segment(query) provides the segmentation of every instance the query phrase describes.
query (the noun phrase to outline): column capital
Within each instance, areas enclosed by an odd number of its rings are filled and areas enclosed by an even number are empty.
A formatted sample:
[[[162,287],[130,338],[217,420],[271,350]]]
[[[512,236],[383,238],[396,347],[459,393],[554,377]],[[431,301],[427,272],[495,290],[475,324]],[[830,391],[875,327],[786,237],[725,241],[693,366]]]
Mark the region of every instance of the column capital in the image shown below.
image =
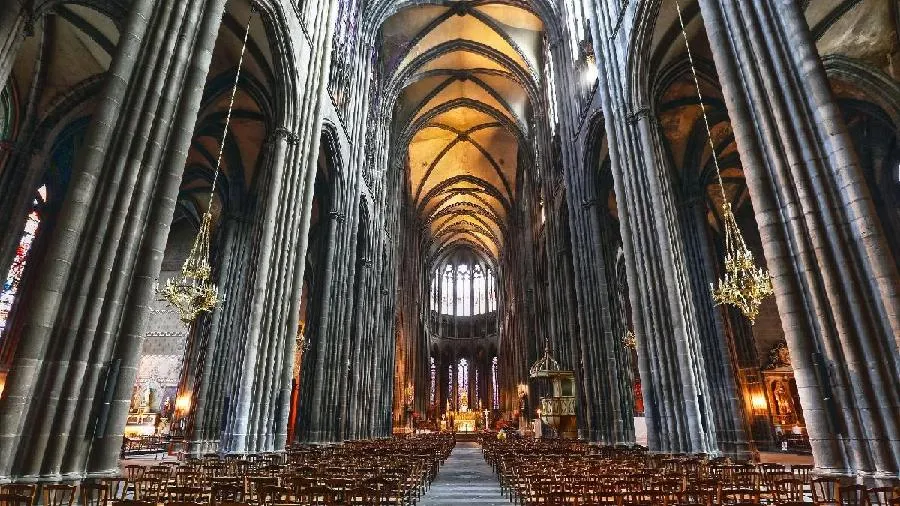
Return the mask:
[[[294,144],[299,141],[299,137],[294,133],[288,129],[282,126],[275,128],[271,133],[268,140],[273,142],[279,140],[284,139],[290,144]]]
[[[648,106],[643,106],[635,110],[634,110],[626,115],[626,121],[631,124],[635,124],[641,120],[646,119],[652,120],[655,119],[652,109]]]
[[[336,220],[341,223],[345,222],[346,217],[344,213],[340,211],[331,211],[330,210],[329,215],[332,219]]]

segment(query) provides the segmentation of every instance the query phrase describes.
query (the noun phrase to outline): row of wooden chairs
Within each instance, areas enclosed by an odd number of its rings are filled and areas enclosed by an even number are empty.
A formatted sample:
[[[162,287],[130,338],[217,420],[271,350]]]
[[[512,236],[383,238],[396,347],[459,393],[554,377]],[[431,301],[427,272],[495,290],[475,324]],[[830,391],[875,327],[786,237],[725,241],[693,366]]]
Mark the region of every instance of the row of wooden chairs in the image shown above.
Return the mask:
[[[421,498],[455,444],[452,435],[421,435],[416,437],[394,438],[332,445],[291,447],[285,452],[221,457],[215,454],[192,456],[179,461],[166,461],[152,465],[127,464],[123,468],[123,476],[82,483],[77,487],[73,485],[43,485],[40,490],[33,484],[11,484],[0,487],[0,506],[35,506],[39,497],[45,506],[72,506],[75,501],[84,506],[107,506],[117,504],[125,506],[191,506],[200,504],[222,506],[352,505],[362,504],[383,505],[413,505]]]
[[[767,504],[780,505],[815,504],[841,506],[900,505],[900,490],[892,487],[869,488],[830,477],[816,478],[811,474],[812,466],[806,465],[755,464],[699,455],[675,455],[653,454],[640,447],[602,447],[578,441],[512,439],[504,441],[485,435],[482,442],[484,457],[497,474],[503,492],[513,503],[547,505],[600,505],[637,506],[694,504],[717,505],[746,504]]]

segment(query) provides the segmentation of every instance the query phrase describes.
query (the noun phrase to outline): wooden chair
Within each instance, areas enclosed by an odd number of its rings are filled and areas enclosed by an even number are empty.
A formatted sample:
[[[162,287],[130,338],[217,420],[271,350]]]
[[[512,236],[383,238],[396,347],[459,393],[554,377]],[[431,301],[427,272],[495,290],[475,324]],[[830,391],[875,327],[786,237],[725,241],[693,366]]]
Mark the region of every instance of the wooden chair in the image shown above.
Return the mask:
[[[732,488],[723,490],[722,495],[722,504],[760,504],[760,492],[758,489],[750,488]]]
[[[355,505],[378,506],[382,504],[382,498],[378,491],[370,487],[355,487],[345,492],[345,502],[349,505]]]
[[[260,487],[259,496],[259,505],[268,505],[278,503],[287,503],[296,502],[296,497],[293,489],[289,487],[284,487],[273,485],[264,485]]]
[[[774,497],[779,503],[786,502],[803,502],[804,498],[804,486],[802,481],[798,479],[793,478],[791,479],[787,479],[779,480],[774,483]]]
[[[719,504],[718,496],[718,492],[711,490],[690,490],[677,494],[677,504],[687,504],[713,506],[714,505]]]
[[[839,504],[846,506],[868,506],[868,501],[867,490],[865,486],[859,485],[848,485],[839,487]]]
[[[79,488],[79,502],[80,506],[106,506],[108,499],[108,489],[103,483],[82,483]]]
[[[199,487],[183,486],[169,486],[166,492],[167,503],[183,503],[200,502],[203,498],[204,493],[203,489]]]
[[[895,498],[900,498],[900,489],[893,487],[877,487],[868,490],[867,495],[868,501],[871,506],[887,506],[891,504],[891,500]]]
[[[811,485],[814,505],[840,505],[840,481],[836,478],[819,478],[811,480]]]
[[[245,496],[244,491],[244,487],[235,483],[214,483],[211,488],[210,499],[211,505],[216,506],[227,503],[237,503],[244,502]]]
[[[34,504],[37,493],[37,488],[35,484],[13,483],[1,485],[0,488],[0,493],[12,495],[24,496],[29,498],[31,504]]]
[[[133,483],[134,489],[134,500],[146,501],[154,504],[160,502],[163,498],[166,489],[166,485],[160,478],[152,476],[145,476]]]
[[[327,487],[323,486],[314,486],[309,488],[297,497],[298,503],[306,505],[323,506],[332,505],[333,495]]]
[[[43,506],[71,506],[73,505],[76,493],[76,487],[71,485],[55,484],[49,484],[42,487]]]
[[[118,477],[113,477],[109,478],[101,478],[98,482],[106,488],[106,496],[107,502],[123,500],[125,499],[128,491],[128,482],[126,478]]]
[[[247,476],[245,479],[245,499],[249,502],[258,504],[260,501],[260,493],[263,486],[278,486],[278,478],[265,476]]]
[[[157,502],[152,502],[139,500],[129,499],[123,499],[125,500],[114,501],[112,506],[157,506]]]
[[[813,465],[805,464],[798,464],[796,465],[792,465],[790,471],[796,478],[801,480],[807,486],[811,485]]]
[[[205,503],[197,501],[166,501],[164,506],[206,506]]]
[[[0,493],[0,506],[32,506],[32,499],[28,496],[4,493]]]

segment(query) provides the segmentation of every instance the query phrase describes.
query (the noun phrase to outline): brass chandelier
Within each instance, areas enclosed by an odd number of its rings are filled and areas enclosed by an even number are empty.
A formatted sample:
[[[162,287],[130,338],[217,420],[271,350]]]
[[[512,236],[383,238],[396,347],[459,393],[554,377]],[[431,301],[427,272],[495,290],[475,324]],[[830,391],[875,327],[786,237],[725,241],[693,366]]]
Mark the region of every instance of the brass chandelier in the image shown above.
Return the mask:
[[[212,279],[212,270],[209,262],[210,252],[210,232],[212,220],[213,201],[237,91],[245,52],[255,9],[251,9],[251,13],[247,23],[241,51],[226,117],[209,198],[209,204],[201,220],[201,225],[190,252],[178,275],[167,280],[164,287],[158,291],[161,297],[178,310],[181,320],[190,326],[201,313],[210,312],[225,299]]]
[[[725,272],[723,277],[719,279],[717,284],[710,284],[713,299],[716,305],[727,304],[737,307],[754,325],[761,304],[764,299],[774,294],[771,277],[765,269],[757,266],[753,254],[746,245],[735,218],[724,188],[716,151],[697,74],[692,55],[679,1],[675,0],[678,17],[696,90],[713,160],[716,176],[722,199],[722,217],[725,239]]]

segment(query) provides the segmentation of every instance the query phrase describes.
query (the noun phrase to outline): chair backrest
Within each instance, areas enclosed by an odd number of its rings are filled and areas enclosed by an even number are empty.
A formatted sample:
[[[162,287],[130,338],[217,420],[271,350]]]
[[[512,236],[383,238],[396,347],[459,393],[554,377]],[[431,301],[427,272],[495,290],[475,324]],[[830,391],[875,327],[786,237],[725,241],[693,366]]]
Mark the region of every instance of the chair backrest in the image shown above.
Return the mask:
[[[82,506],[106,506],[108,499],[108,489],[103,483],[82,483],[79,488],[79,504]]]
[[[106,493],[107,501],[125,500],[128,487],[128,482],[126,478],[120,477],[111,477],[109,478],[102,478],[97,482],[101,484],[106,488]]]
[[[690,490],[677,494],[678,502],[680,504],[696,504],[710,506],[718,503],[718,494],[716,491],[708,490],[698,490]]]
[[[775,495],[779,502],[792,501],[802,501],[804,497],[803,482],[799,479],[795,478],[778,480],[774,483]]]
[[[146,476],[139,479],[134,482],[134,499],[142,501],[147,501],[153,503],[159,502],[162,498],[163,493],[166,485],[160,478],[151,476]]]
[[[259,492],[259,505],[267,505],[277,503],[282,503],[295,502],[296,498],[292,488],[273,485],[261,485]]]
[[[142,477],[145,469],[144,466],[139,465],[135,464],[129,464],[124,467],[125,471],[125,476],[128,480],[133,482]]]
[[[24,496],[30,498],[30,503],[34,503],[36,498],[37,488],[35,484],[15,483],[0,485],[0,493],[13,495]]]
[[[156,502],[145,501],[141,500],[129,499],[122,499],[124,500],[114,501],[112,506],[156,506]]]
[[[866,506],[868,503],[867,490],[865,486],[859,485],[848,485],[839,487],[839,494],[840,504],[850,506]]]
[[[244,487],[235,483],[215,483],[211,489],[211,503],[217,506],[221,504],[243,502],[245,498]]]
[[[4,493],[0,493],[0,506],[32,506],[32,498],[22,495]]]
[[[185,486],[169,486],[166,494],[168,502],[197,502],[201,500],[203,495],[203,489],[199,487]]]
[[[382,498],[379,492],[373,488],[361,486],[353,488],[347,491],[344,498],[346,503],[350,505],[369,505],[376,506],[382,504]]]
[[[900,488],[894,487],[877,487],[868,490],[867,493],[869,504],[873,506],[887,506],[891,504],[891,500],[895,498],[900,498]]]
[[[71,485],[55,484],[43,485],[42,489],[43,505],[46,506],[71,506],[75,500],[76,487]]]
[[[732,489],[723,490],[722,496],[723,494],[722,504],[739,504],[741,503],[760,504],[760,492],[758,489],[748,488],[738,488]]]
[[[795,465],[792,465],[790,470],[797,478],[802,480],[805,484],[809,484],[811,481],[811,473],[813,469],[814,465],[804,464],[799,464]]]
[[[813,500],[815,504],[839,504],[840,496],[840,481],[836,478],[826,478],[815,479],[811,481]]]
[[[197,501],[166,501],[164,506],[205,506],[205,504],[201,502]]]

